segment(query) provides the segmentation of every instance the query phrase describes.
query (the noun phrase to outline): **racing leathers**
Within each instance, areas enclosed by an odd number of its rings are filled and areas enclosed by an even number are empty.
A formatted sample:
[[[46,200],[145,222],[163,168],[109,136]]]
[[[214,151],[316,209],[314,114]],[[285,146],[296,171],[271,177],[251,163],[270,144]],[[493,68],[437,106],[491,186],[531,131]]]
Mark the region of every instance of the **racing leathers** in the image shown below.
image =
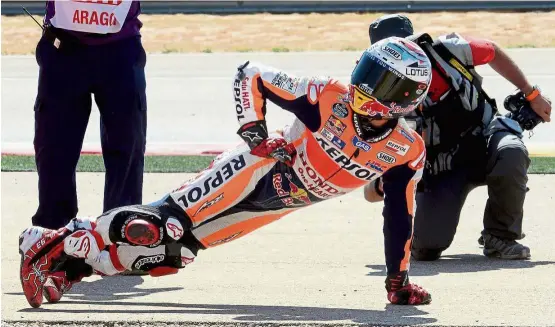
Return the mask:
[[[351,111],[347,100],[348,88],[336,80],[328,78],[300,78],[261,64],[249,62],[239,68],[233,83],[235,109],[240,128],[238,134],[248,142],[217,156],[207,168],[153,204],[117,208],[107,212],[95,219],[74,219],[64,230],[56,232],[64,236],[64,252],[70,256],[84,259],[98,273],[112,275],[128,270],[148,271],[153,276],[173,273],[193,261],[199,250],[214,247],[239,238],[298,209],[354,191],[379,177],[383,177],[384,205],[384,243],[388,278],[386,284],[389,300],[394,303],[413,304],[430,302],[429,294],[407,281],[415,207],[415,191],[425,160],[425,146],[420,136],[411,129],[402,118],[388,121],[379,133],[371,134],[362,117]],[[265,115],[267,99],[297,116],[291,125],[276,133],[266,133]],[[285,140],[288,158],[271,155],[266,157],[252,154],[254,148],[268,138]],[[22,254],[28,253],[38,236],[29,241],[23,240]],[[23,255],[23,268],[31,266],[32,255]],[[39,301],[35,292],[26,298],[34,306]],[[46,275],[53,265],[43,265],[37,270]],[[22,279],[34,277],[22,270]],[[415,299],[415,295],[424,294],[425,299]],[[408,285],[403,294],[395,292]],[[39,278],[35,269],[34,278]]]

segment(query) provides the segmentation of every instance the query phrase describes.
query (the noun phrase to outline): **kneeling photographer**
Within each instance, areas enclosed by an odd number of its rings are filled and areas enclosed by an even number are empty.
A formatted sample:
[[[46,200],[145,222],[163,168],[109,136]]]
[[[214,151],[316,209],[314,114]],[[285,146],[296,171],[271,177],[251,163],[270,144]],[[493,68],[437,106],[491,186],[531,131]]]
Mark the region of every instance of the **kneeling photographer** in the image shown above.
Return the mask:
[[[423,33],[414,35],[412,24],[405,15],[386,15],[371,23],[369,33],[371,44],[390,36],[406,37],[420,45],[432,62],[432,83],[421,112],[413,120],[417,129],[421,127],[427,153],[426,169],[416,197],[417,209],[415,223],[412,256],[417,260],[429,261],[438,259],[443,251],[451,245],[457,228],[461,211],[468,193],[478,186],[487,185],[488,197],[483,218],[483,231],[479,241],[484,247],[484,255],[504,259],[530,259],[530,249],[516,241],[522,238],[523,207],[527,188],[527,172],[530,161],[527,149],[522,140],[522,131],[533,129],[538,123],[550,121],[551,103],[542,94],[539,88],[531,85],[518,67],[502,49],[492,41],[465,37],[455,33],[440,36],[435,41],[427,34]],[[507,98],[504,104],[509,113],[501,116],[494,100],[490,99],[482,88],[482,77],[477,74],[473,66],[488,64],[498,73],[518,88],[519,92]],[[368,201],[380,200],[379,183],[365,187],[365,196]],[[394,49],[390,49],[391,59],[403,54]],[[417,74],[418,62],[414,62]]]

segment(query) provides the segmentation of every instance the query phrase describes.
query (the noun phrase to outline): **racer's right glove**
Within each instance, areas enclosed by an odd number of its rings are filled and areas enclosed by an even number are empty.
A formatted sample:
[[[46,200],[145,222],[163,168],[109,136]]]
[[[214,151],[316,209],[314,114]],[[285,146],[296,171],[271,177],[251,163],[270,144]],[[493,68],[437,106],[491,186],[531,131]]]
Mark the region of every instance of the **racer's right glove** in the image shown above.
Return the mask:
[[[265,120],[261,120],[248,123],[242,126],[237,133],[249,146],[251,150],[250,154],[265,158],[272,158],[291,166],[294,164],[297,152],[293,144],[288,143],[284,138],[268,137]]]
[[[386,281],[386,289],[388,293],[387,298],[392,304],[405,305],[412,305],[429,304],[431,301],[431,294],[421,287],[415,284],[409,283],[408,271],[401,271],[401,272],[387,276]]]

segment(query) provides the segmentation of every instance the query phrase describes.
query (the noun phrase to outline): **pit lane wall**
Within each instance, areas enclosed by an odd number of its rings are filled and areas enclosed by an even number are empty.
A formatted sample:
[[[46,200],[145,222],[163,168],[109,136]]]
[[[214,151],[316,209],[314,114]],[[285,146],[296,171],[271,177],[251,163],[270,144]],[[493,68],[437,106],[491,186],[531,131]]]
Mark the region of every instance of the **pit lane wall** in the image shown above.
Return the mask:
[[[489,10],[518,11],[533,11],[542,10],[546,11],[555,9],[555,1],[478,1],[474,0],[460,1],[409,1],[395,0],[391,1],[252,1],[142,1],[143,14],[229,14],[252,13],[302,13],[315,12],[319,13],[364,12],[415,12],[438,11],[466,11]],[[25,1],[3,0],[1,4],[1,15],[16,15],[23,14],[21,7],[25,7],[33,14],[42,15],[44,11],[44,1]]]

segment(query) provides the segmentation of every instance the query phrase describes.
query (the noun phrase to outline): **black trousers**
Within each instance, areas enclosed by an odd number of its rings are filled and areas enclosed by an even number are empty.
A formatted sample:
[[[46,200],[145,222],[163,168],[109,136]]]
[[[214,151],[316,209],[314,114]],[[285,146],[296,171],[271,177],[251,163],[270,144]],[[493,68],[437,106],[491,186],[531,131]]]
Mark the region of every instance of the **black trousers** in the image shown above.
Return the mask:
[[[508,132],[497,132],[488,139],[487,161],[484,167],[467,167],[474,171],[485,171],[485,180],[477,181],[470,178],[471,174],[468,169],[457,169],[444,173],[440,177],[427,181],[425,190],[417,192],[416,199],[417,208],[415,222],[413,244],[413,250],[429,250],[440,252],[448,248],[451,244],[454,238],[463,206],[470,191],[479,186],[486,185],[488,189],[488,196],[483,217],[483,232],[503,238],[515,240],[520,238],[522,233],[523,213],[523,207],[527,190],[527,172],[530,162],[527,149],[520,138]]]
[[[33,225],[49,228],[60,228],[69,222],[78,212],[75,172],[91,110],[93,95],[100,112],[101,145],[105,168],[104,211],[121,206],[142,203],[143,176],[147,123],[146,86],[145,73],[146,55],[139,37],[133,37],[98,46],[73,46],[57,48],[44,36],[37,45],[36,59],[40,68],[39,75],[38,92],[34,108],[35,114],[35,133],[34,142],[36,163],[38,172],[39,204],[37,212],[32,219]]]

